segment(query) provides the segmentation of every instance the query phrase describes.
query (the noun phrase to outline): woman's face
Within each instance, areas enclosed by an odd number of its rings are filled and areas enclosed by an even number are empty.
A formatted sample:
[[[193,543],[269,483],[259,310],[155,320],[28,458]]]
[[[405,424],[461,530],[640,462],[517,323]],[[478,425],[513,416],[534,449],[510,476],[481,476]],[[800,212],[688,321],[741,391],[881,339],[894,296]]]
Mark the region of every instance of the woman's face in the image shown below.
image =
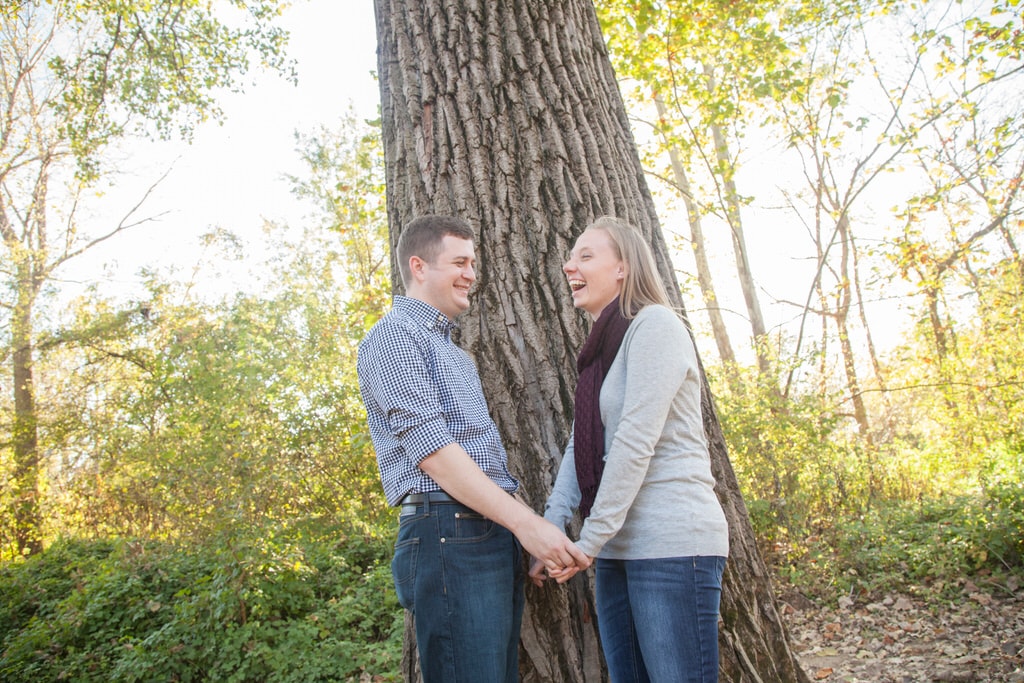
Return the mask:
[[[607,231],[597,228],[588,228],[578,238],[563,268],[572,291],[573,305],[586,311],[596,320],[604,309],[620,294],[626,269],[624,263],[617,254],[613,243]]]

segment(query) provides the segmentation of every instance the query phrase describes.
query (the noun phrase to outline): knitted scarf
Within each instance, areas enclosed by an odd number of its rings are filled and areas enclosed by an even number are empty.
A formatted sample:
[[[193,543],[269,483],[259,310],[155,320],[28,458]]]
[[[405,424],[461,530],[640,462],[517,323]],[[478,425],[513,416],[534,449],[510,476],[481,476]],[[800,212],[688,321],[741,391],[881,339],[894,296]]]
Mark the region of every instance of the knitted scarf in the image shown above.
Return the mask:
[[[604,428],[600,413],[599,396],[606,372],[616,357],[625,333],[631,321],[623,317],[620,311],[618,297],[601,312],[581,350],[577,361],[578,381],[575,398],[574,445],[575,465],[578,483],[581,492],[580,513],[584,519],[588,516],[599,486],[604,466]]]

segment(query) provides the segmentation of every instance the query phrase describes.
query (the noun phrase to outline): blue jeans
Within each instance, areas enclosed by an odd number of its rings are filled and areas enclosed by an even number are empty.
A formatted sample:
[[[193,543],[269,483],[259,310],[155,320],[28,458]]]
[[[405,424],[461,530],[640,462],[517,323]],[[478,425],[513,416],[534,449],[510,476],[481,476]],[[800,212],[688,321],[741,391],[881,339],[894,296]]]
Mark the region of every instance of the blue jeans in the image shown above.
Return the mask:
[[[596,562],[596,605],[601,644],[613,683],[710,683],[718,680],[718,624],[724,557],[700,556],[639,560],[611,560],[598,558]]]
[[[515,683],[518,679],[518,646],[524,601],[524,571],[521,547],[510,531],[458,503],[426,502],[417,506],[415,514],[402,514],[392,564],[392,571],[399,603],[414,614],[417,646],[424,683]]]

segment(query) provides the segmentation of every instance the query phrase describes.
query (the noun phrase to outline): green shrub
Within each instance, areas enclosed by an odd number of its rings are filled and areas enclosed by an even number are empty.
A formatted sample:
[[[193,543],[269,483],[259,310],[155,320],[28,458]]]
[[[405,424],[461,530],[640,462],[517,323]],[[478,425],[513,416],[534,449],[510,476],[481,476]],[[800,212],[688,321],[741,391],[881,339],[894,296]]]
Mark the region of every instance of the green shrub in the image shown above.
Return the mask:
[[[983,508],[973,519],[971,536],[979,549],[977,556],[982,565],[998,569],[1002,567],[1008,569],[1024,568],[1024,481],[999,481],[988,486],[985,491]]]
[[[949,496],[912,503],[895,502],[874,508],[856,518],[836,521],[833,540],[838,560],[832,580],[850,590],[872,592],[891,590],[934,592],[961,584],[965,577],[1024,573],[1024,489],[1020,483],[1004,483],[974,495]]]
[[[917,392],[904,392],[875,407],[883,412],[869,440],[854,427],[850,416],[840,413],[844,394],[830,394],[825,383],[810,392],[795,385],[784,399],[775,383],[751,368],[708,368],[729,454],[761,552],[781,582],[810,594],[833,598],[844,592],[894,590],[940,591],[962,583],[965,577],[992,577],[997,584],[1001,573],[1024,573],[1024,442],[1013,418],[1002,424],[969,425],[970,411],[948,413],[948,405],[926,384]],[[1020,413],[1014,393],[1003,402],[1014,416]],[[1011,390],[1020,383],[1005,382]]]
[[[70,594],[81,581],[81,577],[90,573],[116,549],[116,544],[110,541],[85,541],[62,539],[53,544],[45,553],[0,566],[0,644],[4,643],[8,635],[20,631],[34,618],[50,618],[53,607]]]
[[[65,542],[25,562],[7,566],[0,574],[2,656],[0,660],[0,681],[50,680],[99,681],[356,681],[363,671],[378,676],[377,680],[398,680],[403,617],[393,592],[388,567],[389,539],[360,536],[347,537],[334,530],[319,536],[287,541],[274,539],[273,533],[185,548],[165,544]]]

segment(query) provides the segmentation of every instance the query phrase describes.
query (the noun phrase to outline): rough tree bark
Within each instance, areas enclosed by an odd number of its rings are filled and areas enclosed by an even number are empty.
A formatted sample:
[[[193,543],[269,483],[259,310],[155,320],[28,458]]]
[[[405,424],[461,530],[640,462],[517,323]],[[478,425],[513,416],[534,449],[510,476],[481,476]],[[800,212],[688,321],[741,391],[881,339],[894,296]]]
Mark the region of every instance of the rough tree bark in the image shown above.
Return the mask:
[[[573,307],[560,265],[576,236],[598,215],[615,214],[640,227],[650,240],[663,275],[682,310],[671,262],[658,222],[591,0],[375,0],[390,239],[393,246],[403,225],[420,213],[452,213],[470,220],[477,228],[478,279],[470,311],[461,318],[461,343],[477,362],[493,416],[503,434],[513,470],[522,482],[521,496],[536,510],[541,510],[569,434],[575,378],[574,357],[586,334],[585,320]],[[794,658],[725,448],[717,418],[705,381],[704,417],[720,496],[730,523],[732,542],[723,595],[722,668],[724,681],[807,681]],[[607,678],[597,650],[590,577],[576,577],[567,588],[551,584],[529,592],[522,639],[522,681],[595,681]],[[413,658],[404,673],[412,680],[416,675]]]

